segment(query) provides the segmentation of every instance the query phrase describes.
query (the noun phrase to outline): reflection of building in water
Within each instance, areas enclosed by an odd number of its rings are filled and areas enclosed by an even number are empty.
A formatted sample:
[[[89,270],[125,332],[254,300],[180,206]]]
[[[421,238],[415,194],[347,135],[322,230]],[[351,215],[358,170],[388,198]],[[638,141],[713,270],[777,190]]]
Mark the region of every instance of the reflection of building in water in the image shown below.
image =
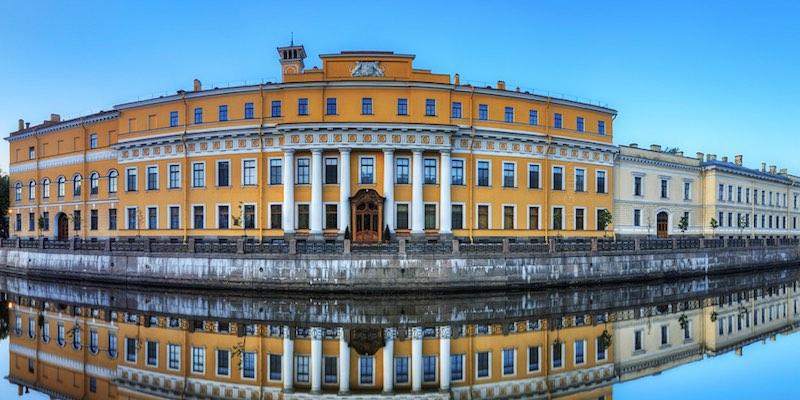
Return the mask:
[[[363,395],[389,393],[408,397],[422,393],[428,398],[484,398],[547,395],[560,398],[610,398],[614,376],[613,351],[605,346],[612,329],[601,318],[577,317],[503,324],[378,329],[362,328],[341,329],[307,328],[156,317],[72,307],[58,309],[51,304],[43,304],[24,300],[11,312],[10,381],[50,394],[73,398],[142,398],[219,397],[249,399],[304,398],[314,393]]]

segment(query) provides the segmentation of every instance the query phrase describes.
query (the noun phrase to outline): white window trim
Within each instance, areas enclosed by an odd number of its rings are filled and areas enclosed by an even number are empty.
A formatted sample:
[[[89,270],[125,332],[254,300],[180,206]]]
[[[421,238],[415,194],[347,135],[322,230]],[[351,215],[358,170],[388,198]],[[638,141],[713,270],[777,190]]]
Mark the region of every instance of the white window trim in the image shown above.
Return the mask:
[[[147,165],[145,168],[145,191],[152,191],[159,190],[159,186],[160,176],[159,166],[154,164],[155,165]],[[149,179],[149,172],[150,168],[155,168],[156,182],[155,181],[156,185],[155,188],[150,188],[148,187]]]
[[[205,375],[207,363],[207,348],[203,346],[192,346],[190,355],[190,359],[189,372],[195,375]],[[202,349],[202,371],[194,371],[194,349]]]
[[[180,189],[182,186],[182,169],[181,164],[173,163],[167,165],[167,188],[168,190],[173,189]],[[178,174],[177,186],[170,186],[170,170],[173,166],[177,166],[178,170]]]
[[[266,378],[268,382],[282,382],[284,376],[283,363],[283,359],[284,355],[275,353],[267,353],[266,362]],[[281,377],[280,379],[272,379],[270,371],[271,371],[271,355],[276,355],[281,357],[280,371]]]
[[[586,193],[587,191],[587,178],[588,176],[586,168],[576,167],[575,166],[573,173],[574,182],[576,185],[573,189],[575,189],[575,192],[582,193]],[[583,177],[584,177],[582,186],[580,191],[577,190],[577,181],[578,174],[579,170],[583,172]]]
[[[156,205],[147,205],[145,208],[145,217],[147,225],[145,228],[148,230],[157,230],[159,229],[160,213],[159,207]],[[156,225],[155,229],[151,229],[149,225],[149,210],[151,209],[155,209],[156,211]]]
[[[231,187],[232,185],[231,179],[232,175],[231,167],[231,163],[230,159],[219,159],[214,161],[215,165],[215,185],[217,188],[222,187]],[[220,186],[219,183],[220,178],[219,171],[219,165],[223,162],[228,162],[228,186]]]
[[[437,230],[439,229],[440,217],[440,210],[439,203],[437,202],[424,202],[423,205],[423,228],[426,230]],[[424,226],[425,212],[425,208],[429,205],[433,205],[435,209],[435,223],[434,228],[429,228],[425,229]]]
[[[466,362],[466,355],[464,354],[454,354],[450,356],[455,356],[461,358],[462,371],[461,378],[456,380],[452,379],[452,359],[451,362],[451,369],[450,374],[451,382],[464,382],[468,373]],[[409,373],[409,377],[410,379],[410,375]]]
[[[258,177],[258,168],[259,166],[256,158],[245,158],[241,160],[240,167],[240,185],[246,187],[257,186],[259,182]],[[254,174],[253,183],[248,184],[244,182],[246,177],[245,170],[245,165],[247,161],[252,161],[254,166]]]
[[[358,157],[357,172],[358,170],[358,183],[361,185],[377,185],[377,168],[375,158],[374,156],[366,156],[362,155]],[[373,163],[372,162],[373,174],[373,183],[364,183],[362,179],[362,159],[371,159]],[[409,172],[410,183],[413,179],[411,169]],[[419,177],[424,180],[424,160],[423,162],[423,177]],[[410,164],[410,169],[412,167]],[[374,376],[374,370],[373,373]]]
[[[241,211],[242,225],[242,229],[244,229],[244,211],[245,207],[249,205],[253,206],[254,210],[254,227],[252,228],[247,228],[250,229],[259,229],[259,219],[258,208],[257,203],[248,202],[246,203],[241,203],[241,208],[240,213]]]
[[[173,206],[178,208],[178,227],[175,229],[181,229],[183,225],[182,222],[182,212],[181,205],[179,204],[169,204],[168,206],[167,204],[168,219],[167,223],[168,221],[167,229],[171,229],[170,210]]]
[[[518,218],[517,211],[517,205],[515,204],[511,204],[505,203],[501,205],[502,215],[502,221],[503,225],[502,227],[505,231],[505,229],[509,229],[504,226],[505,222],[505,208],[508,207],[512,207],[513,212],[512,225],[511,230],[516,230],[517,228],[517,216]]]
[[[634,353],[639,352],[645,352],[645,345],[644,330],[642,329],[635,329],[633,333],[632,339],[633,341],[632,345],[632,349]],[[636,349],[636,333],[640,331],[641,339],[641,349]],[[718,320],[722,321],[721,319]]]
[[[207,219],[207,214],[206,205],[204,204],[192,204],[190,210],[191,229],[210,229],[208,228]],[[195,225],[195,218],[194,213],[195,207],[202,207],[203,211],[203,228],[196,228]]]
[[[335,156],[325,156],[323,153],[322,162],[322,169],[323,167],[322,175],[322,185],[337,185],[340,183],[341,175],[341,161],[339,157]],[[326,178],[326,173],[328,165],[326,161],[330,159],[336,160],[336,176],[335,174],[336,182],[334,183],[327,183]],[[338,379],[338,369],[337,371],[337,381]]]
[[[492,187],[492,160],[488,159],[477,159],[475,163],[475,187]],[[488,186],[478,186],[479,178],[479,166],[480,162],[488,162]]]
[[[533,347],[528,345],[528,349],[526,355],[526,362],[527,360],[526,369],[527,373],[530,374],[541,372],[542,368],[542,346],[540,346],[542,345],[536,346],[538,357],[538,368],[534,370],[530,370],[530,347]]]
[[[642,215],[643,217],[642,209],[636,208],[633,209],[632,219],[631,223],[633,227],[642,227]],[[639,223],[637,226],[636,221],[636,211],[639,211]]]
[[[393,381],[394,385],[398,385],[403,387],[408,386],[412,384],[412,376],[411,378],[412,373],[410,356],[397,356],[393,358],[392,363],[393,373]],[[397,365],[396,363],[398,359],[403,359],[404,357],[407,361],[407,366],[408,370],[407,372],[408,376],[408,380],[405,382],[397,382]]]
[[[129,210],[133,209],[134,210],[136,211],[137,218],[138,216],[138,210],[137,206],[128,206],[126,207],[125,208],[125,217],[124,215],[125,221],[125,230],[130,230],[129,227],[130,226],[129,221]],[[136,229],[140,229],[142,228],[138,226],[138,219],[136,222]]]
[[[552,165],[551,168],[551,190],[556,192],[555,185],[555,181],[554,177],[556,168],[561,168],[562,171],[561,176],[561,191],[567,191],[566,184],[566,174],[567,168],[562,165]]]
[[[133,189],[138,192],[138,168],[136,167],[129,167],[125,169],[125,191],[131,191],[131,190],[129,186],[128,178],[131,170],[134,172],[136,188]],[[66,189],[65,191],[65,196],[66,194]]]
[[[542,208],[540,205],[536,204],[528,204],[526,207],[526,222],[527,230],[532,230],[531,226],[530,225],[530,209],[533,208],[538,208],[539,212],[538,213],[538,229],[536,230],[542,230]]]
[[[243,350],[241,354],[242,364],[240,368],[239,367],[240,373],[240,379],[247,381],[256,381],[258,378],[258,351],[249,351]],[[254,357],[254,374],[253,378],[249,378],[244,376],[244,359],[245,353],[253,353]],[[229,365],[229,371],[230,369],[230,363]]]
[[[181,369],[182,359],[182,346],[179,344],[169,343],[168,342],[166,351],[167,359],[167,363],[166,365],[168,370],[174,371],[178,371]],[[178,348],[178,367],[176,368],[171,368],[170,365],[170,347],[172,346],[177,346]]]
[[[208,179],[206,165],[205,161],[201,161],[199,162],[192,162],[191,167],[190,174],[191,188],[203,188],[207,187],[207,177]],[[202,183],[199,187],[194,185],[194,166],[199,164],[202,165],[203,177]]]
[[[518,356],[516,348],[502,348],[501,351],[501,376],[505,377],[508,376],[516,376],[517,372],[517,364]],[[504,370],[505,361],[505,350],[513,350],[513,372],[507,375]]]
[[[311,222],[310,219],[311,214],[310,213],[310,202],[296,202],[294,208],[294,229],[297,230],[299,225],[299,206],[303,205],[307,205],[309,208],[309,227],[307,228],[301,228],[304,229],[310,229]]]
[[[395,204],[394,211],[395,229],[398,229],[399,224],[398,226],[397,209],[397,205],[406,205],[408,210],[407,214],[407,218],[408,220],[406,226],[407,224],[409,231],[411,228],[411,217],[412,219],[411,210],[411,206],[410,202],[396,202]]]
[[[588,361],[588,341],[584,339],[580,339],[573,342],[573,365],[578,366],[585,365]],[[578,342],[583,342],[583,362],[577,363],[577,346]]]
[[[423,175],[422,177],[423,181],[423,185],[438,185],[440,182],[440,176],[439,161],[437,158],[427,157],[423,157]],[[434,161],[434,183],[425,183],[425,161],[429,160]]]
[[[460,205],[462,209],[461,222],[461,229],[467,229],[466,221],[466,217],[467,211],[466,203],[460,202],[453,202],[451,205],[451,228],[452,226],[452,206],[459,205]]]
[[[659,199],[668,200],[671,198],[671,189],[670,185],[671,177],[667,176],[659,176]],[[661,184],[666,181],[666,196],[661,196]]]
[[[266,184],[274,186],[283,184],[283,179],[284,163],[282,157],[271,157],[267,159],[267,170],[266,174],[267,178]],[[271,184],[272,178],[272,173],[271,168],[273,160],[279,160],[281,168],[281,173],[278,178],[281,183],[277,184]]]
[[[596,169],[595,172],[595,184],[597,187],[597,182],[599,175],[600,172],[603,172],[605,176],[604,177],[604,181],[603,190],[602,194],[608,194],[608,188],[609,174],[608,170],[604,169]]]
[[[467,165],[466,160],[465,158],[455,157],[451,157],[451,171],[449,179],[450,179],[451,183],[451,185],[460,186],[465,186],[467,183]],[[457,184],[453,183],[452,177],[453,165],[453,161],[461,161],[462,163],[462,182],[461,184]]]
[[[215,376],[220,377],[230,377],[232,369],[231,360],[231,350],[226,348],[218,348],[214,350],[215,352],[215,366],[214,370]],[[227,352],[228,368],[228,374],[219,374],[219,350],[223,350]]]
[[[662,327],[666,327],[666,343],[661,343],[661,335],[659,335],[659,345],[663,347],[667,347],[671,345],[671,340],[669,326],[668,324],[663,324],[659,325],[659,334],[661,333],[661,329]]]
[[[609,361],[608,356],[608,347],[605,348],[603,352],[596,351],[599,347],[599,337],[598,337],[596,338],[595,339],[595,362],[604,362]],[[604,354],[604,358],[600,360],[600,354]]]
[[[492,350],[486,351],[476,351],[474,355],[475,368],[474,369],[475,376],[475,380],[482,380],[480,381],[491,379],[492,375]],[[480,353],[488,353],[488,375],[484,377],[479,377],[478,374],[479,369],[478,366],[479,364],[478,357]]]
[[[427,355],[423,355],[423,369],[422,384],[435,384],[439,382],[439,378],[440,362],[439,356],[434,354],[429,354]],[[433,357],[435,366],[434,367],[434,381],[425,381],[424,376],[424,357]]]
[[[271,211],[272,205],[280,205],[281,207],[281,217],[283,220],[285,212],[283,209],[283,203],[281,202],[269,202],[271,203],[267,203],[267,223],[266,227],[271,230],[272,222],[272,215]],[[279,228],[277,229],[283,229],[281,228],[283,227]]]
[[[337,213],[338,216],[339,214],[339,203],[337,202],[323,202],[322,207],[322,229],[325,230],[338,230],[338,221],[339,219],[337,215],[337,219],[336,225],[332,228],[326,228],[327,217],[326,212],[327,206],[332,205],[336,207]]]
[[[230,203],[216,203],[215,206],[215,223],[216,229],[224,229],[219,226],[219,207],[222,206],[227,206],[228,208],[228,228],[226,229],[233,229],[232,220],[233,209],[231,207]]]
[[[527,176],[526,178],[528,182],[528,189],[538,190],[542,190],[542,168],[540,163],[533,163],[529,162],[528,164],[527,162],[527,171],[526,169]],[[530,167],[536,165],[534,166],[538,166],[539,171],[538,176],[538,180],[536,188],[532,188],[530,182]]]
[[[491,203],[476,203],[475,206],[475,210],[474,229],[483,229],[479,227],[479,206],[487,206],[488,222],[487,230],[491,230],[493,225],[492,224],[492,208]]]
[[[145,340],[145,366],[148,367],[154,368],[158,368],[159,364],[159,343],[160,342],[156,341]],[[151,342],[155,344],[156,350],[156,356],[155,361],[156,361],[155,365],[149,364],[148,361],[148,352],[150,345]]]
[[[412,178],[411,173],[413,167],[411,163],[411,158],[406,156],[402,156],[398,157],[395,157],[393,168],[394,168],[393,175],[395,185],[410,185],[412,182]],[[401,158],[408,161],[408,177],[407,175],[408,181],[405,183],[399,183],[397,180],[398,173],[397,175],[398,162]],[[359,164],[359,180],[360,178],[360,162]]]
[[[587,231],[588,229],[588,221],[587,208],[585,207],[574,207],[573,212],[573,231],[578,231],[577,226],[577,214],[578,216],[577,210],[583,210],[583,220],[584,218],[583,225],[581,231]]]
[[[508,186],[505,186],[505,166],[510,163],[513,167],[513,184],[510,188],[516,188],[518,187],[518,177],[517,162],[515,161],[503,160],[502,163],[502,171],[503,187],[508,188]]]
[[[552,370],[560,370],[565,368],[566,366],[565,352],[566,346],[564,342],[560,342],[561,360],[561,366],[559,367],[554,367],[553,365],[555,360],[553,351],[552,346],[553,345],[549,345],[550,349],[550,358],[551,366],[550,366]]]
[[[312,185],[312,161],[310,157],[302,156],[304,157],[296,157],[294,163],[294,185]],[[308,160],[308,183],[299,183],[299,164],[301,160]]]
[[[635,197],[644,198],[646,194],[645,181],[645,174],[639,173],[633,173],[632,176],[632,183],[631,181],[632,187],[632,196]],[[639,178],[641,181],[641,191],[640,189],[641,194],[636,195],[636,178]]]
[[[322,375],[320,381],[322,386],[338,386],[340,379],[339,359],[338,355],[324,355],[323,353],[322,360],[321,373]],[[326,369],[325,358],[331,358],[336,360],[336,382],[325,382]],[[338,178],[338,173],[337,176]]]
[[[358,377],[357,382],[358,386],[365,387],[372,387],[376,386],[376,356],[359,356],[357,360],[358,360],[356,367],[358,372]],[[372,359],[372,384],[366,384],[362,383],[361,364],[361,359],[366,359],[364,358],[368,358]],[[410,376],[411,371],[409,371]],[[410,367],[410,362],[409,365]]]
[[[599,231],[600,229],[598,214],[601,210],[608,210],[608,208],[602,207],[596,207],[594,212],[595,224],[594,226],[596,231]],[[606,228],[608,229],[608,225]],[[612,223],[610,224],[613,224],[613,220]]]
[[[128,339],[133,339],[138,343],[139,339],[135,338],[131,338],[126,336],[124,342],[124,349],[123,358],[124,362],[128,363],[129,364],[136,364],[138,360],[138,349],[135,349],[134,354],[134,360],[129,362],[128,357]],[[66,339],[65,337],[64,343],[66,344]],[[65,332],[66,334],[66,330],[65,328]]]
[[[561,222],[561,229],[559,230],[567,230],[567,227],[565,223],[566,221],[566,209],[564,206],[560,205],[552,205],[550,210],[549,219],[550,230],[558,230],[553,227],[553,222],[554,210],[558,208],[562,209]]]

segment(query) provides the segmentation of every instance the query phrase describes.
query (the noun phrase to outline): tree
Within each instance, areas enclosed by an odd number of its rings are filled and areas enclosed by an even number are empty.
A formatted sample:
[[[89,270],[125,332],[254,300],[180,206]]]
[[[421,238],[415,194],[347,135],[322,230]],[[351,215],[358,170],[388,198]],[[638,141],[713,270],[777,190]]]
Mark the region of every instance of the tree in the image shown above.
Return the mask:
[[[712,234],[716,235],[715,234],[716,229],[720,226],[719,225],[718,221],[714,218],[712,217],[710,221],[710,226],[712,230]]]
[[[685,216],[682,216],[679,222],[678,226],[683,236],[688,228],[689,226],[688,215],[683,215]]]
[[[9,228],[8,211],[10,198],[9,187],[9,177],[1,169],[0,171],[0,237],[7,238],[9,234]]]
[[[598,228],[603,231],[604,231],[604,237],[609,226],[609,225],[613,223],[613,217],[611,213],[606,209],[602,209],[598,215]]]
[[[246,227],[244,223],[243,222],[243,205],[241,201],[239,203],[239,208],[238,206],[239,213],[237,214],[232,214],[231,217],[233,226],[235,226],[240,227],[244,229],[244,237],[246,237]]]
[[[43,215],[41,215],[38,217],[37,224],[40,236],[42,236],[42,232],[43,232],[47,221],[46,220]]]
[[[351,240],[351,232],[349,226],[347,226],[344,233],[344,239],[347,240]]]
[[[383,231],[383,236],[382,238],[384,242],[389,242],[390,238],[390,231],[388,225],[385,225],[385,227]]]
[[[745,228],[746,228],[749,221],[743,216],[739,215],[737,223],[737,227],[738,227],[740,231],[740,235],[742,235]]]

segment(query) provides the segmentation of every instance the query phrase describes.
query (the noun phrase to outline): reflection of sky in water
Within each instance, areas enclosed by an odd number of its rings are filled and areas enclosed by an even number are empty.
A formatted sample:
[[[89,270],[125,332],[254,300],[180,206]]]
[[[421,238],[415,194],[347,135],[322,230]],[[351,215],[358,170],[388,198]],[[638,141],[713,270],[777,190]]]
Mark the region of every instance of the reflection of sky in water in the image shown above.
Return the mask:
[[[6,378],[9,374],[9,339],[0,340],[0,376],[2,379],[0,382],[0,399],[12,399],[17,398],[17,386],[8,382]],[[27,400],[44,399],[49,397],[45,395],[31,390],[29,394],[23,396],[22,398]]]
[[[797,368],[797,360],[800,360],[800,333],[787,336],[777,335],[776,341],[757,342],[745,347],[742,357],[736,356],[734,350],[716,357],[708,357],[701,361],[668,370],[660,374],[616,385],[614,391],[614,400],[637,399],[691,399],[695,398],[714,399],[796,399],[800,397],[797,391],[797,381],[800,377],[800,372]]]

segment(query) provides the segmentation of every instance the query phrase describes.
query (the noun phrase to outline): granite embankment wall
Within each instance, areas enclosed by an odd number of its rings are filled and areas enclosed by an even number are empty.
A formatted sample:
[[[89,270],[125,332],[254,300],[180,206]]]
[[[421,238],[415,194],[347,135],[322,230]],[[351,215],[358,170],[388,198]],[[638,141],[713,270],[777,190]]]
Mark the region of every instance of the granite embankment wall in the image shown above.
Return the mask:
[[[770,247],[679,249],[651,251],[589,252],[569,252],[549,254],[368,254],[207,254],[116,252],[13,248],[0,248],[0,263],[7,272],[31,276],[111,283],[223,289],[262,289],[296,291],[346,291],[379,292],[458,290],[526,289],[539,287],[647,280],[684,276],[738,272],[753,269],[800,264],[800,246],[792,245]]]

